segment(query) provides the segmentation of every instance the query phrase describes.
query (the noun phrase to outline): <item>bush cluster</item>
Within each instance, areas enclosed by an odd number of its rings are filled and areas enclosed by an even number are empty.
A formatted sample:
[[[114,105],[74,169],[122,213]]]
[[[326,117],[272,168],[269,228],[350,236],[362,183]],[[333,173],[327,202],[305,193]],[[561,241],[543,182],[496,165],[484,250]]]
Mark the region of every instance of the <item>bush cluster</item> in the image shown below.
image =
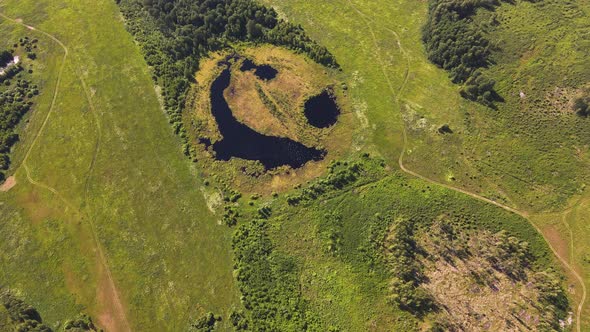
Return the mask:
[[[586,117],[590,115],[590,97],[579,97],[574,100],[573,108],[576,113],[580,116],[582,117]]]
[[[0,290],[0,302],[5,308],[7,310],[11,320],[15,326],[15,331],[24,332],[49,332],[53,331],[49,327],[42,323],[41,317],[38,311],[34,308],[15,296],[7,290]]]
[[[35,53],[35,49],[37,49],[37,45],[38,41],[37,39],[28,39],[30,38],[26,36],[20,39],[19,38],[19,43],[14,45],[15,47],[19,46],[23,48],[26,53],[28,58],[33,60],[37,58],[37,54]]]
[[[13,60],[13,56],[11,52],[6,50],[0,52],[0,68],[4,67],[10,62]]]
[[[234,255],[234,272],[241,294],[241,300],[245,308],[245,312],[235,312],[230,315],[230,321],[237,330],[260,331],[305,331],[311,326],[307,316],[306,302],[302,299],[299,282],[299,269],[295,260],[291,257],[276,250],[268,234],[270,224],[265,220],[253,220],[252,222],[240,224],[233,235],[232,244]]]
[[[494,89],[495,82],[491,79],[482,74],[481,68],[487,67],[490,62],[491,48],[490,42],[477,25],[473,24],[472,17],[479,8],[492,9],[500,4],[498,0],[430,0],[428,19],[423,31],[423,40],[430,61],[449,72],[451,79],[454,83],[463,84],[461,95],[465,98],[476,101],[492,108],[493,102],[500,99]]]
[[[213,314],[212,312],[209,312],[197,319],[190,325],[190,331],[199,332],[212,332],[215,330],[215,326],[218,322],[222,320],[221,316]]]
[[[21,332],[51,332],[55,331],[42,322],[41,314],[32,306],[26,303],[7,289],[0,288],[0,304],[7,310],[10,320],[14,327],[14,331]],[[96,327],[93,322],[91,317],[85,314],[81,314],[73,320],[67,320],[59,330],[65,332],[102,332],[103,330]]]
[[[385,258],[391,270],[392,278],[390,284],[392,292],[389,300],[401,308],[410,312],[418,316],[425,314],[435,309],[436,305],[432,296],[423,288],[418,286],[424,281],[423,269],[416,258],[416,256],[420,250],[414,238],[414,232],[418,222],[408,219],[398,219],[395,223],[389,235],[390,239],[385,242]]]
[[[363,164],[356,162],[354,163],[347,163],[342,167],[336,167],[341,164],[332,164],[329,168],[329,172],[328,176],[317,181],[304,188],[297,193],[286,195],[288,205],[296,205],[304,201],[308,201],[313,200],[326,193],[335,190],[339,190],[350,184],[354,183],[361,175],[363,171]]]
[[[83,332],[87,331],[92,332],[101,332],[104,330],[99,329],[95,326],[91,317],[85,314],[80,314],[76,319],[66,321],[63,328],[64,332]]]

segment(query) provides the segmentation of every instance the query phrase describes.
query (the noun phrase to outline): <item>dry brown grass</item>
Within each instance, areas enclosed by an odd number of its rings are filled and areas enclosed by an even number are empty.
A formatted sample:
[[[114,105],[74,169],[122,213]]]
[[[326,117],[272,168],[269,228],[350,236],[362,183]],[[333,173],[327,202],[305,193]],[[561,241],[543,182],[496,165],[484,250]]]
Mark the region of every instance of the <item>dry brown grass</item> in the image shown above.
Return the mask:
[[[439,314],[443,316],[454,325],[466,331],[518,331],[535,329],[540,317],[544,313],[530,304],[537,302],[537,295],[534,287],[531,283],[519,282],[514,282],[505,275],[494,270],[477,257],[471,257],[464,260],[455,260],[452,264],[442,259],[428,265],[426,276],[430,281],[422,285],[433,294],[437,302],[443,308]],[[489,284],[483,285],[477,283],[473,278],[474,273],[479,275],[483,273],[488,275]]]
[[[0,192],[6,192],[13,188],[17,183],[16,180],[17,179],[13,176],[9,176],[5,181],[5,182],[0,185]]]
[[[234,70],[229,88],[225,92],[225,97],[236,118],[241,122],[260,133],[267,135],[283,137],[288,137],[292,139],[298,139],[292,135],[287,123],[280,121],[280,119],[274,116],[258,95],[255,85],[256,81],[255,75],[251,72],[242,72],[238,70]]]

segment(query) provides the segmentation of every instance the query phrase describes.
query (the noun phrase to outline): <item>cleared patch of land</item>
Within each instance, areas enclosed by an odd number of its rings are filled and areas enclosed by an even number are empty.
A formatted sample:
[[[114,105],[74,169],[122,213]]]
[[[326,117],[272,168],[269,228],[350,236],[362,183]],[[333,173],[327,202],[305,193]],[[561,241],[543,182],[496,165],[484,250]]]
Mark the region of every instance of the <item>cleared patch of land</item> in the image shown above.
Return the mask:
[[[7,178],[4,183],[0,186],[0,191],[5,192],[9,191],[11,189],[17,184],[16,179],[14,176],[10,176],[12,177]]]
[[[563,311],[566,290],[559,290],[560,282],[559,277],[549,270],[535,271],[531,265],[528,244],[501,232],[493,234],[485,231],[471,231],[459,230],[443,220],[436,223],[419,236],[418,245],[424,252],[420,254],[419,262],[424,266],[424,276],[427,280],[419,287],[424,287],[433,297],[439,311],[433,314],[435,324],[453,330],[520,331],[524,329],[539,330],[550,326],[557,329],[572,325],[573,312]]]

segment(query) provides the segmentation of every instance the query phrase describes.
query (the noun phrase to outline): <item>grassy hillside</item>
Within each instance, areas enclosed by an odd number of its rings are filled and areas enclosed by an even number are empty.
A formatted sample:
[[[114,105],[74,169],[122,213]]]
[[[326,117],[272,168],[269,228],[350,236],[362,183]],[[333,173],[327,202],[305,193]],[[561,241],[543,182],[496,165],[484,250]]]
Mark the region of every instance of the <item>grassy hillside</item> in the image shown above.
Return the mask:
[[[586,177],[586,133],[589,122],[575,115],[567,106],[571,98],[588,80],[586,47],[583,36],[588,32],[587,4],[563,1],[521,2],[503,5],[494,13],[483,10],[474,18],[494,45],[492,60],[496,64],[485,70],[486,74],[498,82],[496,88],[506,102],[498,103],[499,111],[494,111],[463,99],[459,95],[459,86],[452,85],[446,73],[428,62],[421,39],[421,30],[427,16],[427,4],[402,1],[392,3],[347,1],[345,6],[333,0],[319,4],[279,1],[265,1],[295,20],[305,22],[304,27],[337,55],[351,80],[363,82],[353,89],[361,106],[366,103],[367,115],[375,129],[374,140],[383,155],[393,164],[399,154],[401,129],[400,116],[404,118],[410,139],[406,163],[414,169],[440,180],[525,209],[538,210],[558,208],[581,189],[581,183]],[[442,135],[437,130],[448,123],[454,134]],[[390,98],[371,98],[372,94],[379,93]],[[559,47],[545,46],[560,39]],[[520,101],[519,91],[525,92],[526,98]],[[352,43],[361,47],[346,47]]]
[[[299,319],[306,321],[312,330],[359,331],[406,331],[421,330],[433,325],[438,316],[424,307],[420,320],[409,310],[401,310],[393,299],[400,293],[391,286],[392,278],[400,277],[384,264],[381,251],[390,246],[382,243],[384,234],[400,218],[410,220],[411,224],[422,232],[432,232],[437,221],[448,220],[460,226],[461,232],[499,232],[503,230],[521,240],[527,241],[533,263],[520,266],[528,275],[550,269],[555,263],[543,239],[524,218],[447,189],[432,185],[397,172],[390,174],[379,160],[362,159],[362,161],[332,164],[330,175],[278,198],[257,200],[252,208],[243,210],[243,217],[234,236],[234,247],[236,251],[236,272],[241,290],[247,294],[246,317],[250,317],[254,327],[264,323],[257,319],[281,304],[277,299],[290,293],[291,303],[298,303],[289,312]],[[502,288],[498,295],[516,303],[521,300],[519,292]],[[459,278],[450,275],[450,283],[469,284],[470,277]],[[256,261],[252,248],[257,248],[259,255],[269,255],[263,260],[267,265]],[[435,287],[440,280],[435,275],[425,282],[426,287]],[[476,304],[486,303],[485,298],[476,293],[470,296]],[[261,283],[278,295],[265,297],[266,292],[260,292]],[[463,305],[451,305],[446,310],[453,312],[464,310]],[[459,292],[471,293],[471,287],[461,287]],[[403,257],[393,255],[390,262],[399,262]],[[501,324],[503,319],[489,316],[497,324]],[[530,284],[538,287],[537,281],[530,277]],[[252,270],[260,278],[255,278],[247,273]],[[489,251],[496,247],[481,244]],[[264,219],[250,223],[251,217]],[[297,330],[281,324],[284,330]],[[250,268],[245,268],[244,261],[250,262]],[[279,318],[272,323],[282,324]],[[536,314],[534,308],[526,308]],[[337,184],[336,189],[328,183]],[[554,324],[558,322],[554,319],[549,319]]]
[[[460,98],[459,87],[452,84],[446,72],[429,63],[421,39],[422,27],[427,17],[427,3],[406,1],[325,1],[320,4],[303,1],[266,0],[289,19],[301,22],[308,32],[334,53],[351,82],[351,94],[357,98],[373,130],[368,141],[374,143],[390,165],[395,165],[401,149],[402,123],[406,125],[409,140],[404,163],[406,167],[444,184],[465,189],[505,204],[529,211],[558,210],[563,209],[570,198],[575,202],[587,176],[587,119],[577,117],[568,107],[569,100],[587,81],[587,50],[584,39],[587,23],[587,2],[545,1],[535,3],[521,2],[502,5],[495,15],[500,25],[483,25],[493,14],[482,11],[476,18],[497,47],[491,56],[496,63],[486,73],[498,82],[496,88],[505,101],[494,111]],[[578,271],[587,270],[589,264],[581,257],[588,256],[582,244],[588,241],[581,215],[574,224],[578,231],[572,244]],[[578,298],[583,293],[573,275],[570,282]],[[454,133],[440,135],[438,128],[447,123]],[[559,245],[555,238],[547,237],[554,247]],[[524,101],[518,96],[521,90],[526,94]],[[547,47],[558,40],[560,47]],[[568,240],[567,232],[558,236]]]
[[[113,1],[3,1],[0,11],[50,33],[63,42],[69,51],[53,109],[51,104],[64,50],[41,33],[37,35],[51,50],[44,60],[42,94],[30,119],[29,127],[15,154],[15,160],[22,160],[38,132],[39,136],[23,166],[14,169],[18,185],[7,193],[0,193],[0,224],[3,230],[0,282],[18,290],[43,313],[45,321],[53,323],[81,311],[90,313],[100,325],[120,330],[133,329],[149,326],[156,330],[176,330],[185,328],[189,318],[209,312],[225,313],[238,304],[232,276],[228,232],[208,210],[199,189],[200,184],[188,161],[184,159],[159,104],[147,67],[132,39],[125,30],[118,9]],[[2,29],[20,29],[12,22],[2,20]],[[44,131],[37,131],[51,110]],[[29,181],[24,165],[30,169]]]
[[[548,92],[575,95],[585,80],[584,38],[563,39],[571,31],[584,31],[586,5],[547,0],[546,4],[515,3],[498,9],[499,25],[487,30],[499,47],[489,72],[498,81],[497,90],[507,101],[496,111],[463,99],[444,71],[427,61],[420,34],[427,15],[427,3],[413,1],[345,1],[263,0],[290,21],[302,23],[308,33],[337,56],[360,127],[352,146],[385,158],[377,173],[368,175],[355,186],[307,201],[307,186],[278,198],[250,199],[252,208],[241,206],[239,228],[234,235],[206,205],[198,172],[182,154],[180,140],[174,136],[157,98],[148,67],[124,25],[116,4],[109,0],[7,0],[0,4],[0,11],[51,34],[30,31],[15,21],[1,19],[0,29],[12,36],[36,33],[44,50],[38,61],[45,65],[34,72],[41,91],[16,150],[11,174],[16,174],[17,186],[0,196],[0,283],[13,288],[43,314],[44,322],[53,325],[82,311],[93,315],[98,324],[110,330],[185,330],[188,322],[210,312],[223,315],[222,327],[230,326],[229,313],[237,321],[250,318],[273,327],[275,314],[294,331],[303,326],[359,330],[412,330],[421,324],[412,316],[387,302],[387,278],[367,266],[362,249],[373,225],[385,214],[430,220],[447,214],[466,222],[466,226],[498,231],[504,229],[530,243],[538,269],[556,264],[543,240],[522,217],[439,186],[393,171],[405,149],[407,167],[439,182],[464,189],[527,211],[558,209],[581,189],[586,174],[585,137],[587,122],[571,113],[539,114],[549,106],[543,100]],[[573,243],[587,243],[583,199],[564,215],[555,237],[550,237],[555,215],[533,216],[561,257],[588,270],[588,249]],[[266,201],[273,212],[269,224],[249,224],[247,218],[261,214],[257,209]],[[572,65],[582,74],[574,78],[554,79],[552,72],[563,78]],[[561,46],[540,54],[554,40],[567,40]],[[572,276],[573,298],[579,300],[581,292]],[[490,20],[490,12],[477,14],[478,23]],[[241,308],[238,288],[250,307]],[[453,133],[442,134],[439,130],[446,123]],[[517,95],[521,88],[528,95],[524,101]],[[535,39],[549,30],[556,34]],[[405,127],[410,142],[404,147]],[[563,12],[563,5],[576,10]]]

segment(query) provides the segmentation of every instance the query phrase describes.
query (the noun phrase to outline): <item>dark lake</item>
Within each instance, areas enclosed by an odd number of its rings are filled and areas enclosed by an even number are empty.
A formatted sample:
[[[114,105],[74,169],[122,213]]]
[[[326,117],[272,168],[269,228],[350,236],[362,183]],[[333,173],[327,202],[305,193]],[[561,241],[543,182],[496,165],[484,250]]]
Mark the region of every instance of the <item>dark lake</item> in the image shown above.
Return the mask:
[[[304,106],[304,113],[310,125],[319,128],[326,128],[335,124],[340,113],[340,111],[333,96],[327,91],[322,92],[322,93],[307,100]]]
[[[244,71],[255,70],[254,73],[257,77],[263,80],[270,80],[275,78],[278,73],[276,69],[269,65],[256,65],[253,61],[249,59],[245,59],[242,64],[239,70]]]
[[[231,78],[230,64],[213,82],[211,88],[211,110],[223,138],[212,145],[215,152],[217,160],[228,160],[234,157],[249,160],[259,160],[267,170],[286,165],[297,168],[312,160],[321,160],[325,155],[326,151],[308,147],[291,139],[264,135],[239,122],[234,116],[223,94],[224,90],[229,87]]]

